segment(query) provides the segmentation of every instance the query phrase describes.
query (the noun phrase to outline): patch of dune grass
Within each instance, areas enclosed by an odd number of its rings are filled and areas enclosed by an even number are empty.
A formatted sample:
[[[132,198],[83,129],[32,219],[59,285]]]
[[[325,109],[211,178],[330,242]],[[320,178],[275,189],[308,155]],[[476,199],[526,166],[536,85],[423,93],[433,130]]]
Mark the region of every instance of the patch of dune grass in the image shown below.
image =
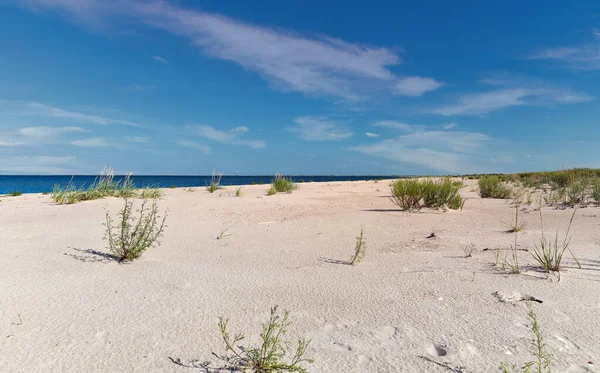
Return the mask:
[[[161,198],[163,193],[161,189],[154,187],[147,187],[140,190],[139,197],[143,199],[157,199]]]
[[[291,193],[297,189],[297,185],[293,181],[291,178],[284,176],[280,174],[276,174],[271,182],[271,186],[267,193],[269,195],[273,195],[279,193]]]
[[[392,201],[405,211],[419,210],[424,207],[436,209],[443,208],[448,208],[458,210],[463,208],[464,201],[459,192],[460,186],[455,184],[448,177],[438,180],[399,179],[392,184],[390,188]]]
[[[480,197],[485,198],[510,199],[512,195],[512,190],[508,186],[503,183],[502,179],[498,176],[483,176],[478,179],[479,193]]]
[[[217,174],[215,170],[213,169],[211,178],[210,183],[206,188],[210,193],[213,193],[218,190],[222,189],[221,183],[221,179],[223,175],[223,173],[222,172]]]
[[[22,194],[22,192],[18,191],[13,191],[8,194],[8,196],[14,197],[19,196],[23,195]]]
[[[51,195],[52,200],[59,204],[71,204],[83,201],[93,200],[108,197],[118,197],[127,198],[134,197],[138,194],[131,178],[131,174],[128,174],[123,181],[114,181],[114,169],[105,166],[101,171],[99,176],[92,185],[86,188],[85,187],[77,188],[71,183],[65,187],[55,186]]]

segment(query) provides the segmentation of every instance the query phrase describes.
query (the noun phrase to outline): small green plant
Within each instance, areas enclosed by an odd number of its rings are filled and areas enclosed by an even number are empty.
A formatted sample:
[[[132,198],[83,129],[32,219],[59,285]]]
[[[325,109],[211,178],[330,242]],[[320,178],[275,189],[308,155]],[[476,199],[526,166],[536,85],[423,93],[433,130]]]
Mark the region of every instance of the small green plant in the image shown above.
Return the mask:
[[[302,365],[304,363],[312,363],[312,360],[304,357],[310,341],[303,339],[299,339],[295,351],[291,349],[291,344],[284,339],[290,325],[289,313],[286,309],[282,315],[278,313],[278,306],[271,307],[269,320],[262,325],[262,331],[260,335],[261,344],[257,346],[250,345],[245,347],[238,346],[245,337],[242,333],[231,337],[228,330],[229,319],[219,318],[219,327],[225,347],[225,356],[216,356],[226,364],[222,370],[235,371],[241,371],[251,373],[283,373],[287,372],[308,373]]]
[[[531,328],[533,335],[532,346],[533,348],[531,353],[534,358],[534,360],[527,363],[519,369],[515,366],[509,366],[505,363],[501,363],[501,369],[503,373],[515,373],[519,372],[526,373],[551,373],[554,364],[551,359],[552,355],[546,351],[546,347],[538,320],[530,300],[527,302],[528,316],[532,324]]]
[[[271,182],[271,186],[267,193],[269,195],[273,195],[277,193],[283,193],[281,192],[290,193],[297,189],[297,185],[293,181],[291,178],[284,176],[280,174],[276,174]]]
[[[519,214],[519,206],[518,204],[515,208],[515,219],[514,223],[502,222],[505,225],[507,234],[508,233],[514,233],[523,231],[525,229],[526,223],[525,221],[519,219],[518,212]]]
[[[229,229],[222,229],[219,234],[216,238],[217,240],[221,240],[226,238],[228,237],[232,235],[228,233]]]
[[[465,259],[466,258],[472,257],[473,253],[475,253],[477,250],[474,244],[472,243],[471,243],[468,245],[462,246],[462,249],[465,255]]]
[[[361,227],[360,235],[356,237],[356,243],[353,256],[351,258],[349,262],[350,265],[355,265],[362,261],[366,255],[366,243],[364,239],[364,231]]]
[[[137,212],[138,218],[134,217],[133,208],[133,202],[124,197],[124,206],[118,214],[119,218],[118,225],[113,225],[113,220],[107,210],[106,215],[106,232],[105,237],[108,241],[109,249],[112,254],[121,261],[130,261],[136,259],[146,250],[150,247],[160,245],[159,240],[162,236],[165,225],[166,215],[161,219],[158,213],[158,206],[156,200],[153,200],[149,209],[147,206],[147,200],[143,200],[141,206]]]
[[[50,193],[48,192],[43,192],[40,194],[44,195],[48,195]]]
[[[564,238],[562,244],[559,244],[558,237],[558,231],[555,236],[554,240],[545,238],[544,233],[543,217],[541,209],[539,210],[542,229],[542,234],[539,246],[535,245],[532,255],[535,260],[542,268],[546,273],[555,272],[559,272],[561,268],[562,259],[565,252],[568,250],[571,254],[573,258],[581,268],[580,264],[569,247],[571,238],[569,234],[575,214],[577,210],[575,208],[572,215]]]
[[[243,188],[239,187],[236,189],[235,196],[237,197],[241,197],[243,194],[242,189]]]
[[[481,176],[478,181],[479,190],[479,194],[481,198],[492,198],[507,199],[511,198],[512,192],[510,188],[504,184],[499,176]]]
[[[19,196],[23,195],[22,194],[22,192],[18,191],[13,191],[8,194],[8,196],[14,197]]]
[[[600,204],[600,178],[595,178],[592,184],[591,191],[591,196],[593,200],[596,204]]]
[[[217,174],[215,170],[213,169],[211,178],[210,183],[206,188],[210,193],[212,193],[220,189],[222,189],[221,183],[221,179],[223,174],[222,172],[218,174]]]
[[[119,197],[126,198],[135,197],[137,193],[133,182],[131,178],[131,174],[127,174],[122,181],[114,181],[114,169],[105,166],[101,171],[99,177],[87,188],[77,188],[71,183],[64,187],[57,185],[54,186],[51,197],[57,204],[69,204],[108,197]]]
[[[391,185],[390,190],[392,195],[391,198],[394,203],[399,206],[402,210],[407,211],[420,210],[421,206],[420,202],[423,196],[423,188],[417,179],[399,179]]]
[[[459,192],[460,186],[454,184],[450,178],[444,178],[440,180],[426,180],[420,181],[416,179],[400,179],[394,182],[390,188],[392,196],[391,199],[395,203],[404,211],[420,210],[422,207],[426,207],[435,209],[444,208],[457,209],[455,210],[463,209],[464,201]]]
[[[157,199],[161,198],[163,193],[161,189],[157,188],[156,188],[147,187],[142,189],[139,195],[141,199]]]

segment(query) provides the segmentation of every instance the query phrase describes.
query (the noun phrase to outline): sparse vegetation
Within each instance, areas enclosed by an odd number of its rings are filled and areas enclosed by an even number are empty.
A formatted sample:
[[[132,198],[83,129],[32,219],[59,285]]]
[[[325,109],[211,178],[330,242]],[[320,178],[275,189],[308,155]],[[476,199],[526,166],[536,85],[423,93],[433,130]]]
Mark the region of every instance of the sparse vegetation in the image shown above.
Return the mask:
[[[230,336],[228,328],[229,319],[219,318],[219,327],[225,347],[225,355],[221,356],[215,355],[226,364],[221,370],[238,371],[253,373],[283,373],[287,372],[308,373],[302,365],[306,363],[313,363],[304,357],[310,341],[303,339],[298,340],[296,349],[292,350],[290,342],[284,339],[291,324],[288,310],[284,311],[282,315],[278,313],[278,307],[274,305],[271,309],[269,321],[262,325],[260,336],[261,345],[255,346],[251,345],[242,347],[238,344],[246,337],[242,334],[238,334],[233,337]]]
[[[509,233],[513,233],[520,232],[524,230],[526,225],[526,222],[522,220],[519,220],[519,206],[518,204],[515,208],[515,219],[514,223],[503,222],[506,228],[506,232]]]
[[[284,176],[280,174],[276,174],[271,182],[271,186],[267,193],[268,195],[272,195],[283,192],[287,193],[291,193],[297,189],[297,185],[296,185],[291,178]]]
[[[532,255],[535,260],[546,273],[555,272],[560,272],[564,252],[568,250],[581,269],[580,264],[569,247],[571,238],[569,234],[575,214],[577,210],[574,210],[564,237],[562,244],[559,244],[558,237],[558,231],[555,236],[554,240],[550,238],[546,239],[544,232],[544,228],[542,212],[540,208],[540,217],[542,229],[542,234],[539,245],[535,245]]]
[[[466,258],[472,257],[473,253],[475,253],[477,249],[476,250],[476,246],[472,243],[471,243],[468,245],[462,246],[462,249],[465,255],[465,259]]]
[[[71,204],[83,201],[93,200],[108,197],[117,197],[128,198],[135,197],[137,193],[130,174],[126,175],[122,181],[114,181],[114,169],[105,166],[101,171],[99,176],[94,183],[87,188],[76,188],[72,183],[65,187],[55,186],[51,195],[52,200],[59,204]]]
[[[14,197],[19,196],[23,195],[22,194],[22,192],[18,191],[13,191],[8,194],[8,196]]]
[[[479,193],[480,197],[485,198],[490,198],[507,199],[511,198],[512,192],[510,188],[502,182],[502,179],[498,176],[484,176],[478,179]]]
[[[118,214],[119,217],[117,225],[113,225],[114,222],[107,210],[106,215],[106,230],[105,239],[107,239],[110,252],[121,261],[130,261],[139,257],[144,251],[153,246],[158,246],[165,226],[166,214],[162,219],[159,215],[157,202],[154,199],[149,209],[147,206],[147,200],[143,200],[135,218],[133,210],[133,202],[124,197],[124,206]]]
[[[222,229],[219,234],[216,238],[217,240],[221,240],[230,236],[232,235],[228,233],[229,229]]]
[[[243,188],[239,187],[236,189],[235,196],[237,197],[241,197],[243,194],[242,189]]]
[[[161,189],[157,188],[146,187],[146,188],[141,189],[141,191],[139,195],[141,199],[157,199],[161,198],[163,193]]]
[[[210,193],[212,193],[220,189],[222,189],[221,183],[221,179],[223,174],[222,172],[218,174],[217,174],[215,170],[213,169],[211,178],[210,183],[206,188]]]
[[[463,208],[464,201],[459,192],[460,187],[456,185],[448,178],[444,178],[440,180],[425,180],[421,181],[416,179],[399,179],[392,184],[390,188],[392,196],[392,201],[398,205],[402,210],[406,211],[419,210],[424,207],[436,209],[441,208],[448,208],[458,210]]]
[[[360,235],[356,237],[356,243],[353,256],[351,258],[349,262],[350,265],[355,265],[362,261],[366,255],[366,243],[364,239],[364,231],[361,227]]]
[[[528,315],[532,324],[531,328],[533,335],[531,356],[533,356],[534,360],[527,363],[522,367],[520,369],[513,365],[509,366],[503,362],[501,365],[501,369],[503,373],[515,373],[519,372],[526,373],[551,373],[553,364],[551,359],[552,355],[546,352],[546,347],[538,320],[531,303],[527,301]]]

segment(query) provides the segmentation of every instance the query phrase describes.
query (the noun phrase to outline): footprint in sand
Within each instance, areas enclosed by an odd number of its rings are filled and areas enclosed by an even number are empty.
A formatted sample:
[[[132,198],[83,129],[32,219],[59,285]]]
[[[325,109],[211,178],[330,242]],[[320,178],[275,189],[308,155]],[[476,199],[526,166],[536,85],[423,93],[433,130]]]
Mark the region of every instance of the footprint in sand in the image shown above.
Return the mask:
[[[449,353],[448,352],[445,346],[440,345],[438,344],[430,343],[425,346],[425,348],[426,352],[430,355],[434,357],[441,357],[445,356]]]

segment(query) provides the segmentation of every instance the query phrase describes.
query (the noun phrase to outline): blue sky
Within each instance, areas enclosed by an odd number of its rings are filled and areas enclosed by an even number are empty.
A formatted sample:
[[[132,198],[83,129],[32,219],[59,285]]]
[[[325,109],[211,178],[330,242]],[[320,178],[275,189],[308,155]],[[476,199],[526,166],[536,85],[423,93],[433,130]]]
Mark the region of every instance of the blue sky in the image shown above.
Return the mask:
[[[397,2],[278,1],[32,0],[0,2],[0,174],[95,174],[106,164],[123,174],[209,174],[213,168],[229,174],[443,174],[548,170],[564,166],[600,167],[600,3],[593,1],[424,2],[401,4]]]

